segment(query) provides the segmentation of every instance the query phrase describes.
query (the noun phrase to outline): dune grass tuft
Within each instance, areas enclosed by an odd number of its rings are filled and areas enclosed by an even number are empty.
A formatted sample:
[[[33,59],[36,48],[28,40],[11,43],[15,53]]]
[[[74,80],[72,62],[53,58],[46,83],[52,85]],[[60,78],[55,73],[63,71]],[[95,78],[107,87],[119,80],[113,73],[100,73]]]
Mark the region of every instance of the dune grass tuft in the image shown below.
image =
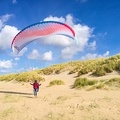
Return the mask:
[[[14,74],[4,75],[0,76],[0,81],[10,81],[14,80],[20,82],[27,82],[31,80],[32,80],[32,81],[36,79],[36,80],[40,81],[44,81],[46,80],[37,73],[38,72],[32,71],[28,71],[30,72],[25,72]]]
[[[73,85],[73,88],[82,88],[80,87],[90,86],[95,84],[99,81],[95,80],[89,80],[86,78],[80,78],[76,79]]]
[[[49,86],[58,85],[64,85],[65,84],[64,81],[60,80],[54,80],[50,82],[49,85]]]
[[[120,88],[120,78],[110,78],[112,79],[101,80],[96,84],[88,88],[87,90],[101,89],[109,90],[108,89],[116,88]]]
[[[120,78],[113,78],[108,80],[104,83],[107,85],[111,87],[112,86],[114,86],[120,88]]]

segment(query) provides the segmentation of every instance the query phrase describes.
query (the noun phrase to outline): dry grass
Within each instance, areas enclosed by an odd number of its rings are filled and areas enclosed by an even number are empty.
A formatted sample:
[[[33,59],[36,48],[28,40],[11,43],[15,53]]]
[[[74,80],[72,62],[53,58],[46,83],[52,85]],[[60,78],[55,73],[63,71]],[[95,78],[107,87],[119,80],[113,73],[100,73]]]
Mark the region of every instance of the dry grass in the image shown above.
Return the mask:
[[[90,72],[95,76],[103,76],[107,74],[108,73],[115,71],[120,71],[120,56],[118,53],[118,55],[107,58],[102,58],[90,60],[80,61],[76,61],[65,63],[60,64],[51,66],[47,68],[41,69],[40,69],[33,71],[25,72],[16,74],[2,75],[0,77],[0,81],[12,81],[10,80],[22,81],[26,82],[30,80],[30,79],[32,80],[36,79],[40,81],[44,81],[45,79],[40,76],[41,75],[60,74],[61,72],[68,71],[70,72],[68,74],[78,73],[77,77],[78,76],[82,76],[80,75],[86,74]]]
[[[0,77],[0,81],[13,81],[11,80],[22,82],[28,82],[28,81],[37,79],[39,81],[45,81],[45,79],[40,76],[36,71],[30,71],[28,72],[24,72],[16,74],[2,75]]]
[[[50,82],[48,86],[51,87],[49,86],[58,85],[64,85],[65,84],[64,81],[60,80],[54,80]]]
[[[116,78],[106,79],[104,81],[104,79],[97,81],[99,80],[90,80],[86,78],[77,78],[74,83],[72,87],[73,88],[80,88],[87,87],[88,92],[89,90],[100,89],[104,89],[105,90],[117,88],[118,90],[120,87],[120,78]]]

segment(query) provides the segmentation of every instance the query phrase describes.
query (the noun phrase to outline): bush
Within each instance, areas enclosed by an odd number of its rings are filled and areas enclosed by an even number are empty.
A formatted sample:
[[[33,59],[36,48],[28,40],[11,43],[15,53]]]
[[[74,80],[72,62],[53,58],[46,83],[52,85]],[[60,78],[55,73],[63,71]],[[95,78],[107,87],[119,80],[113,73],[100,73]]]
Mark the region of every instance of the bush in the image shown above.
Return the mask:
[[[89,70],[88,68],[84,68],[82,69],[78,72],[78,76],[85,74],[86,74],[90,71]]]
[[[120,61],[119,61],[116,63],[115,70],[120,71]]]
[[[70,70],[68,74],[73,74],[79,71],[81,68],[82,67],[79,66],[75,67],[75,68]]]
[[[120,88],[120,78],[111,78],[113,79],[105,80],[100,80],[100,82],[99,82],[88,89],[88,90],[101,89],[106,89],[114,87]]]
[[[105,84],[103,83],[98,83],[100,84],[96,85],[96,89],[101,89],[105,87]]]
[[[98,76],[102,76],[106,75],[106,70],[105,72],[104,67],[100,67],[96,68],[96,71],[92,73],[94,74],[92,75]]]
[[[32,71],[30,72],[25,72],[17,74],[4,75],[0,77],[0,81],[9,81],[13,80],[21,82],[28,82],[29,80],[33,80],[31,81],[36,80],[41,81],[45,81],[45,79],[40,76],[37,72]]]
[[[18,81],[24,82],[28,82],[30,80],[35,81],[33,80],[44,81],[46,80],[40,76],[37,72],[32,71],[30,72],[25,72],[18,74],[18,75],[15,80]]]
[[[55,72],[56,74],[60,74],[60,71],[62,70],[56,70]]]
[[[53,70],[49,68],[44,69],[42,70],[43,74],[48,75],[52,74],[53,72]]]
[[[86,78],[80,78],[76,79],[74,83],[73,88],[80,88],[86,86],[90,86],[95,84],[99,81],[95,80],[89,80]]]
[[[1,75],[0,77],[0,81],[9,81],[14,80],[17,76],[19,74],[11,74],[7,75]]]
[[[71,70],[71,72],[70,70],[68,74],[73,74],[77,71],[74,70]]]
[[[120,87],[120,78],[113,78],[111,79],[106,81],[105,84],[109,86],[111,86]]]
[[[54,80],[50,82],[49,85],[49,86],[58,85],[64,85],[64,81],[60,80]]]
[[[113,72],[113,68],[111,66],[107,65],[106,66],[105,64],[104,69],[106,73],[110,73]]]

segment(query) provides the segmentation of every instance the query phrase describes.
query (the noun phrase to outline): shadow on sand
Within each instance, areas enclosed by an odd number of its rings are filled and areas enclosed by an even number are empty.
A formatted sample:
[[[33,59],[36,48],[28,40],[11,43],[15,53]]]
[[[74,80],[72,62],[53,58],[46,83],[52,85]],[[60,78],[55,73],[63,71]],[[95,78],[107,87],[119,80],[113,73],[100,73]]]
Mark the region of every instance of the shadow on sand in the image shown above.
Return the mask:
[[[32,93],[28,93],[20,92],[8,91],[0,91],[0,93],[4,93],[11,94],[15,94],[28,95],[34,95]]]

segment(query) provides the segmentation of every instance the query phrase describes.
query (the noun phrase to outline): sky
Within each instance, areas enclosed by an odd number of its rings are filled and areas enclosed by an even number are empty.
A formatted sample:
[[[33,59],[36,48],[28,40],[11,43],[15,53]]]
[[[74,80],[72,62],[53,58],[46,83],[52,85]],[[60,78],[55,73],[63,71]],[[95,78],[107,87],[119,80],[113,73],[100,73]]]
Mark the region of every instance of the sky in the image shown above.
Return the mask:
[[[71,61],[91,59],[99,58],[103,57],[104,58],[112,56],[119,54],[120,48],[119,46],[120,44],[120,1],[118,0],[63,0],[0,0],[0,74],[18,73],[20,72],[44,68],[52,65]],[[17,34],[23,29],[30,25],[37,23],[43,21],[58,21],[66,24],[70,26],[75,32],[75,36],[78,41],[78,44],[75,44],[75,41],[71,39],[71,40],[66,37],[60,36],[58,37],[54,36],[50,36],[41,40],[37,40],[27,45],[22,49],[18,55],[14,54],[11,48],[12,41]]]

